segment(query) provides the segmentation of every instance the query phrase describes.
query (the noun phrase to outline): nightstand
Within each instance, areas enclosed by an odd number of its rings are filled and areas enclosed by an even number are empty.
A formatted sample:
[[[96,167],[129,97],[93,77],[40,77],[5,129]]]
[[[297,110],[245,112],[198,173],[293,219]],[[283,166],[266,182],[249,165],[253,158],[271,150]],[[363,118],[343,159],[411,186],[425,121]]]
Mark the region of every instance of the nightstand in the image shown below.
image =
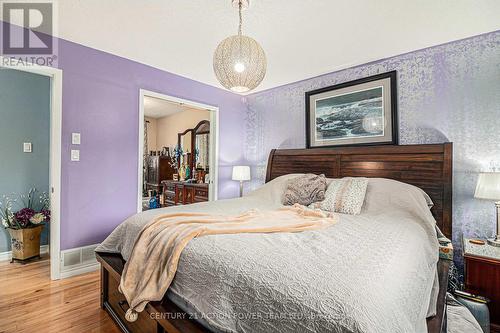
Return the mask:
[[[463,252],[465,268],[465,285],[466,291],[475,294],[489,298],[492,301],[489,304],[491,327],[491,332],[496,332],[500,333],[500,247],[494,247],[487,244],[483,245],[478,245],[470,243],[468,238],[463,238]]]

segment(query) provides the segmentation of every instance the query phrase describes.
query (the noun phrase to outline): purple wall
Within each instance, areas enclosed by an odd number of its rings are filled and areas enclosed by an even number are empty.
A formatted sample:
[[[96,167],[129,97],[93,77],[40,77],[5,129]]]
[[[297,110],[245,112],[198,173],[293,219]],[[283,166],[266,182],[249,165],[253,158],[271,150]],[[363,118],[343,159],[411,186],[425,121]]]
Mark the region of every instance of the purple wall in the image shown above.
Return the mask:
[[[61,201],[61,250],[99,243],[123,220],[136,212],[138,188],[137,178],[138,164],[139,90],[143,89],[219,107],[219,174],[218,199],[238,196],[239,186],[231,180],[232,165],[243,163],[244,107],[241,96],[236,94],[114,55],[61,39],[54,38],[57,60],[54,66],[63,70],[62,125],[62,178]],[[82,145],[71,146],[71,132],[79,132],[82,136]],[[80,162],[70,162],[70,151],[72,147],[80,149]],[[17,37],[22,38],[21,27],[12,25]],[[0,36],[8,23],[0,21]]]
[[[237,195],[237,184],[230,181],[231,167],[242,158],[243,122],[243,108],[240,96],[188,79],[116,56],[67,41],[59,39],[58,67],[63,70],[62,183],[61,214],[61,249],[67,249],[101,242],[121,221],[136,212],[137,203],[138,137],[139,88],[141,88],[216,106],[220,108],[219,136],[220,151],[219,160],[219,198],[229,198]],[[82,136],[80,162],[70,162],[71,132],[80,132]]]

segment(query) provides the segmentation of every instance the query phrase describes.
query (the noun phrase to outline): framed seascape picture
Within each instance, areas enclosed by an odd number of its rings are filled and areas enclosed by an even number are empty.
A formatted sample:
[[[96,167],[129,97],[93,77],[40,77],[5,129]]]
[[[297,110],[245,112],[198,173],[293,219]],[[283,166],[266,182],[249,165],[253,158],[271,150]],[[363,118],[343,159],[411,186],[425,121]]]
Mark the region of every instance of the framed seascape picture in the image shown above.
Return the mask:
[[[398,134],[396,75],[396,71],[385,73],[308,92],[306,92],[306,138],[307,148],[326,147],[348,145],[365,145],[398,144]]]

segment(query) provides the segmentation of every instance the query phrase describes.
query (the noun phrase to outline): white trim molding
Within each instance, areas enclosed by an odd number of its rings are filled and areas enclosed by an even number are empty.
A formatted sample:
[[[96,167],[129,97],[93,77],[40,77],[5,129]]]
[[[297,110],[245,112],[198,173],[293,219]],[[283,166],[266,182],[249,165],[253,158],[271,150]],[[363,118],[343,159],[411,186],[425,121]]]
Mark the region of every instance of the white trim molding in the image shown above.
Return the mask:
[[[100,244],[92,244],[94,245],[85,246],[61,251],[60,268],[61,266],[60,278],[66,278],[98,270],[100,268],[100,264],[97,261],[94,250]]]
[[[155,92],[143,89],[139,89],[139,116],[138,161],[138,186],[137,213],[142,212],[142,189],[143,175],[144,131],[144,96],[153,97],[167,101],[181,104],[195,108],[210,111],[210,154],[209,159],[210,171],[209,175],[210,179],[209,194],[209,201],[215,201],[218,197],[218,180],[219,158],[219,108],[215,106],[196,102]]]
[[[97,262],[93,264],[83,265],[82,265],[78,267],[73,267],[73,268],[61,271],[60,276],[61,279],[64,279],[79,275],[88,273],[96,271],[100,269],[100,263]]]
[[[50,239],[50,271],[51,279],[55,280],[60,278],[60,210],[61,186],[61,172],[62,140],[62,87],[63,73],[61,69],[31,64],[20,65],[20,64],[10,65],[9,61],[3,61],[5,57],[0,56],[0,68],[6,68],[28,72],[49,77],[51,81],[51,97],[50,106],[51,110],[50,129],[50,192],[51,206]]]
[[[0,262],[5,261],[10,261],[12,258],[12,251],[8,251],[4,252],[1,252],[0,255]],[[49,253],[49,245],[41,245],[40,248],[40,254],[44,254]]]

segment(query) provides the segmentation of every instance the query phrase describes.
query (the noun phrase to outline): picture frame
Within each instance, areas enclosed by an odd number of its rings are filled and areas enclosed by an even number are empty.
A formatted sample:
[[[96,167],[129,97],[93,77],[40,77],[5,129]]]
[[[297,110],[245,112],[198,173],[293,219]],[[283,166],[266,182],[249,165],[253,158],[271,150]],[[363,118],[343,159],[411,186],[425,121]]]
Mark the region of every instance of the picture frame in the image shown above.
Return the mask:
[[[305,93],[306,117],[306,148],[319,148],[345,146],[370,145],[398,145],[397,79],[396,71],[384,73],[319,89]]]

